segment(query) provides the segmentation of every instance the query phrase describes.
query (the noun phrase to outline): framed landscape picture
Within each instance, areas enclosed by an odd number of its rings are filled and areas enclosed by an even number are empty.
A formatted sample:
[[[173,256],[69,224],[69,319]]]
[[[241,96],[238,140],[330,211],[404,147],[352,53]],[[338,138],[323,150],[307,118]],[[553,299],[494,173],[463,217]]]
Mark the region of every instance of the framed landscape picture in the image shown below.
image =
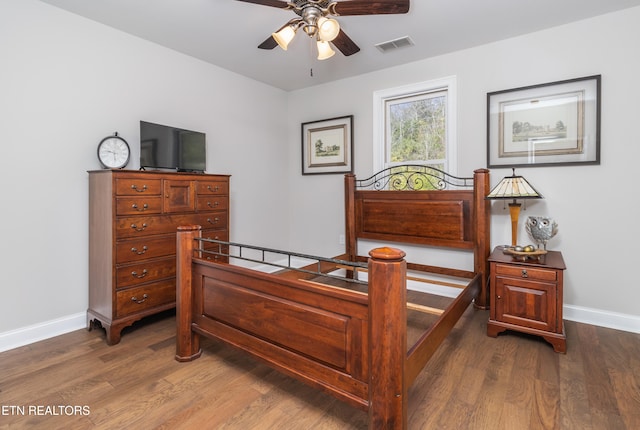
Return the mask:
[[[488,93],[487,98],[487,164],[489,168],[506,166],[511,167],[564,165],[571,164],[600,164],[600,88],[601,76],[593,76]]]
[[[345,116],[318,121],[302,123],[302,174],[349,173],[353,171],[353,116]]]

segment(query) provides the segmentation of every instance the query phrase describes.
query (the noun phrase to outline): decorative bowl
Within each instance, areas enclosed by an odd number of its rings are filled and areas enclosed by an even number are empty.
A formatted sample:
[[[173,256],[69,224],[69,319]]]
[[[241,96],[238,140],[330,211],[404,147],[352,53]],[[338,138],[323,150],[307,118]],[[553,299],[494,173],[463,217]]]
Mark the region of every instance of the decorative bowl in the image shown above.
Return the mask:
[[[532,251],[517,251],[509,247],[503,248],[503,253],[507,255],[511,255],[515,260],[525,261],[529,259],[534,260],[539,260],[543,255],[547,254],[547,251],[543,249],[536,249]]]

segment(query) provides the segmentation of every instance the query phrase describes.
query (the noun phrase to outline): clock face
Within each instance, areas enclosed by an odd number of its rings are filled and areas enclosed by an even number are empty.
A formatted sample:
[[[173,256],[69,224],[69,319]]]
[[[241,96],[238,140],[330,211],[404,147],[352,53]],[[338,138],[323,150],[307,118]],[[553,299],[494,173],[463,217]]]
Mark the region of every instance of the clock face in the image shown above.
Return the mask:
[[[130,155],[130,148],[125,140],[117,136],[113,136],[105,138],[101,141],[98,147],[98,158],[102,165],[107,168],[122,168],[128,163]]]

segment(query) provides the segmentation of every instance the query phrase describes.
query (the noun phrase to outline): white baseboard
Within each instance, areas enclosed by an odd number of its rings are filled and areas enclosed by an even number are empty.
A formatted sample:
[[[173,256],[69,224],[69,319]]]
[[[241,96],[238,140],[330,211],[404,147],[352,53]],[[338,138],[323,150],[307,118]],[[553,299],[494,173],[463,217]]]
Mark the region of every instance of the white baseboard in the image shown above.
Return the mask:
[[[86,328],[87,320],[86,312],[75,314],[36,324],[3,333],[0,333],[0,352],[9,350],[63,334],[83,328]]]
[[[640,333],[640,316],[637,316],[602,310],[571,305],[565,305],[563,308],[563,315],[565,319],[577,322],[589,324],[619,330],[635,333]]]

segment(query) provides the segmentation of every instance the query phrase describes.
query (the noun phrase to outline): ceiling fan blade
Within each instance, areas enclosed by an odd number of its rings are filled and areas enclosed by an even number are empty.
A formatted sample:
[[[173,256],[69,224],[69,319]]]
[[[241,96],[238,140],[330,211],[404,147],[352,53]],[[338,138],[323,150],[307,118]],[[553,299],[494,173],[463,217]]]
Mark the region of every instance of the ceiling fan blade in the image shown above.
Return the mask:
[[[289,8],[289,4],[287,1],[275,0],[236,0],[239,1],[256,4],[273,7],[285,9]]]
[[[352,55],[360,51],[360,49],[351,38],[348,37],[344,31],[340,30],[338,36],[331,42],[343,55],[348,56]]]
[[[348,1],[338,1],[335,6],[335,11],[339,16],[362,15],[393,14],[403,14],[409,12],[410,0],[381,0],[377,1],[365,0],[350,0]]]
[[[263,49],[268,50],[274,49],[278,45],[274,38],[270,35],[268,38],[259,45],[258,46],[259,49]]]

